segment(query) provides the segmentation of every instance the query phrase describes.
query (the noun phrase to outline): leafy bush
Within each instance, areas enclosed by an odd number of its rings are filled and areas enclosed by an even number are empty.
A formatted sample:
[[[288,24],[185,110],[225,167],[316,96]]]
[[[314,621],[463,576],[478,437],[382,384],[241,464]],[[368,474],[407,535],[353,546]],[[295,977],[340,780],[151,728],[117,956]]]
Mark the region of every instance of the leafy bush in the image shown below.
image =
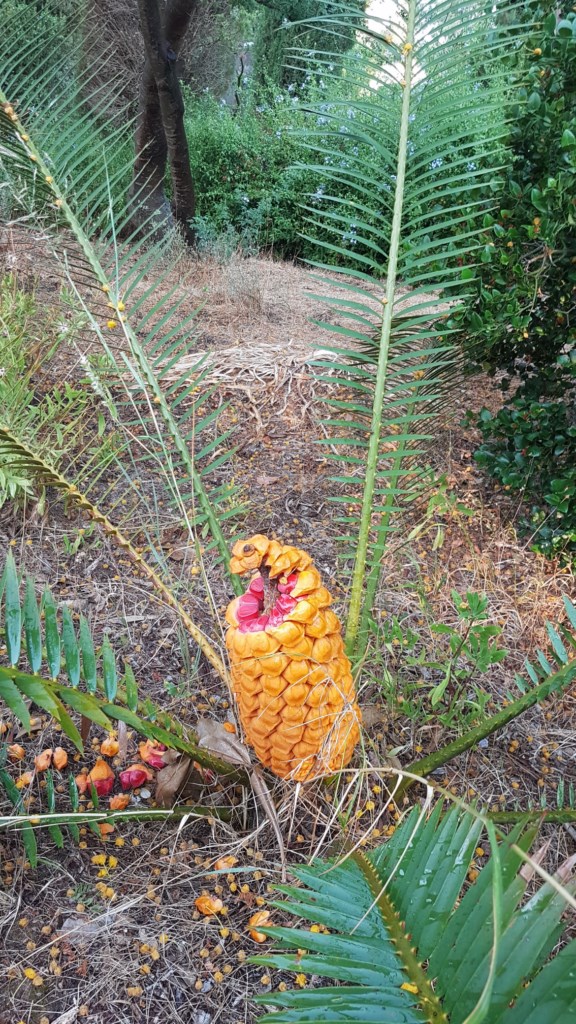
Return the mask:
[[[511,376],[520,372],[533,395],[559,393],[574,380],[576,328],[570,314],[576,286],[576,265],[574,261],[574,196],[576,192],[576,13],[565,4],[566,15],[556,14],[556,6],[547,2],[536,7],[536,21],[518,58],[519,64],[516,73],[516,101],[511,108],[510,162],[497,213],[485,216],[485,244],[479,269],[479,296],[470,326],[481,335],[480,361],[492,372],[504,368]]]
[[[565,403],[556,401],[536,402],[525,394],[519,394],[495,415],[483,408],[476,422],[483,435],[483,443],[475,454],[476,461],[506,489],[512,492],[524,492],[529,499],[530,509],[520,520],[521,532],[532,534],[533,548],[550,557],[562,552],[573,556],[576,552],[576,423]]]
[[[199,249],[225,259],[237,249],[250,255],[264,248],[273,248],[276,254],[289,258],[319,259],[323,254],[318,242],[331,235],[325,226],[310,223],[322,206],[326,186],[323,166],[341,167],[341,180],[336,186],[331,182],[330,193],[347,200],[354,198],[354,190],[346,175],[349,164],[345,150],[358,115],[353,107],[343,107],[336,94],[326,95],[323,86],[318,86],[320,93],[315,116],[307,114],[296,95],[289,91],[277,95],[273,103],[256,105],[250,98],[236,115],[207,95],[199,100],[188,95],[186,101],[186,128],[197,195],[197,228]],[[309,148],[303,140],[306,128],[309,136],[324,133],[327,144],[323,162],[310,163]],[[382,207],[376,214],[384,219],[389,212],[391,191],[381,167],[374,174],[382,178]],[[348,243],[362,248],[361,241],[356,239],[354,226],[344,225],[337,236],[342,247]],[[366,174],[376,159],[373,149],[364,145]],[[302,237],[315,232],[315,240]]]
[[[574,259],[574,197],[576,190],[576,14],[565,6],[564,13],[548,2],[532,7],[536,20],[523,52],[516,58],[516,102],[511,109],[511,158],[497,214],[485,216],[485,244],[478,273],[479,299],[467,325],[472,329],[474,355],[489,372],[506,371],[500,385],[506,392],[514,375],[521,379],[520,390],[494,418],[485,408],[477,418],[484,440],[475,460],[506,489],[524,494],[530,507],[519,523],[522,533],[532,535],[534,548],[549,556],[576,551],[576,430],[573,420],[573,390],[576,379],[576,330],[572,312],[576,290],[576,263]]]

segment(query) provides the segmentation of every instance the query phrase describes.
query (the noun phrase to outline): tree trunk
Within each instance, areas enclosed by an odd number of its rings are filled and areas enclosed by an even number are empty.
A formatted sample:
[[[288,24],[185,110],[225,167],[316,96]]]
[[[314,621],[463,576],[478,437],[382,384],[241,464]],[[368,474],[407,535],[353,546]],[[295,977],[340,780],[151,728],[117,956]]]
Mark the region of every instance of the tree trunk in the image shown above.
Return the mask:
[[[166,11],[164,27],[157,0],[138,0],[142,34],[144,39],[146,56],[140,91],[140,111],[136,136],[136,155],[131,193],[137,220],[141,224],[151,216],[157,218],[159,230],[176,222],[188,244],[194,244],[194,233],[190,223],[195,214],[195,195],[183,118],[184,106],[176,69],[177,56],[198,0],[171,0]],[[164,183],[167,160],[171,171],[173,198],[171,211],[165,194]]]

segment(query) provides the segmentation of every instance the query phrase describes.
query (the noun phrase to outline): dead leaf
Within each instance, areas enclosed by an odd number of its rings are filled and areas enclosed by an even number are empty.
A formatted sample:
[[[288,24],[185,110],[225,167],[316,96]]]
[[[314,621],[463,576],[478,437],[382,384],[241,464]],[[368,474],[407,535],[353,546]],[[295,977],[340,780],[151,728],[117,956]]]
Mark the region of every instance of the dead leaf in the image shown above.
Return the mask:
[[[91,728],[92,723],[90,719],[83,715],[81,717],[80,732],[82,743],[85,745]]]
[[[52,1024],[75,1024],[78,1018],[78,1012],[80,1005],[79,1003],[52,1020]]]
[[[195,728],[199,747],[207,750],[211,753],[222,758],[232,764],[250,768],[251,764],[250,752],[246,746],[233,734],[227,731],[223,724],[213,719],[201,718],[197,722]]]
[[[250,769],[250,778],[253,790],[256,797],[271,823],[278,843],[282,868],[282,881],[286,881],[286,866],[285,847],[275,807],[263,778],[258,769],[252,765],[249,750],[235,735],[228,732],[224,725],[213,719],[200,718],[197,722],[195,728],[199,747],[203,748],[233,764]]]
[[[71,947],[84,946],[94,941],[101,933],[108,928],[109,923],[104,918],[104,916],[90,917],[83,914],[74,914],[65,918],[55,938],[58,942],[64,938]]]
[[[536,873],[536,867],[542,865],[546,857],[552,841],[549,837],[531,856],[531,862],[525,862],[519,872],[520,876],[528,883],[532,881]]]
[[[236,897],[238,902],[242,903],[248,908],[252,908],[256,903],[257,898],[256,894],[252,892],[244,893],[240,892]]]
[[[576,866],[576,854],[574,854],[568,858],[561,864],[556,873],[557,878],[561,884],[565,885],[570,882],[574,874],[574,869]]]
[[[183,543],[188,534],[181,524],[175,524],[165,528],[161,534],[161,538],[163,547],[167,547],[172,546],[178,542]],[[141,543],[145,543],[144,539]]]
[[[118,756],[122,764],[125,761],[127,756],[128,738],[128,731],[127,724],[122,721],[118,721],[118,741],[119,745]]]
[[[32,717],[30,720],[30,728],[20,727],[15,734],[15,738],[18,739],[23,736],[29,737],[32,733],[36,732],[43,728],[43,723],[39,717]]]
[[[155,801],[159,807],[172,807],[181,791],[184,787],[193,769],[192,759],[186,755],[173,751],[167,751],[168,754],[177,756],[164,759],[173,761],[158,772],[156,779]]]
[[[282,882],[286,882],[286,859],[285,846],[276,810],[268,789],[258,767],[251,772],[251,781],[254,793],[257,799],[270,821],[278,844],[281,863],[281,878]]]
[[[181,544],[171,549],[168,553],[168,557],[172,560],[184,562],[185,560],[195,558],[195,549],[193,545],[189,544]]]
[[[383,706],[374,704],[369,704],[367,705],[362,705],[362,723],[365,728],[370,728],[387,721],[389,715]]]

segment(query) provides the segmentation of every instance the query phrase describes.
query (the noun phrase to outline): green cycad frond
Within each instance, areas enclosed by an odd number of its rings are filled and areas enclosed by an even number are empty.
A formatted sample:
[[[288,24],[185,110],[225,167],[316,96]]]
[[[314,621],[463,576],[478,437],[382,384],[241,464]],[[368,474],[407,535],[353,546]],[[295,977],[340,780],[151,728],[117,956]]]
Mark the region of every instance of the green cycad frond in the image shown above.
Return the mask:
[[[463,897],[461,893],[483,826],[472,814],[453,808],[442,816],[441,801],[424,824],[420,808],[414,808],[387,843],[368,854],[354,852],[342,863],[319,864],[295,870],[301,887],[281,887],[288,900],[278,904],[283,910],[320,926],[320,930],[261,927],[281,949],[299,948],[298,954],[282,953],[257,958],[259,964],[336,979],[345,985],[266,995],[259,1000],[281,1009],[262,1018],[271,1024],[360,1021],[382,1024],[432,1022],[510,1024],[528,1019],[535,1024],[551,1024],[570,1019],[576,1005],[576,981],[573,970],[576,947],[573,941],[561,956],[543,966],[562,932],[561,916],[566,905],[562,891],[545,883],[528,902],[522,903],[527,884],[519,871],[537,831],[517,826],[509,836],[496,844],[494,829],[489,828],[492,857]],[[552,979],[557,983],[550,1001]]]
[[[524,666],[527,678],[517,674],[514,680],[522,696],[515,698],[511,697],[503,708],[460,736],[431,754],[406,766],[406,772],[420,777],[429,775],[437,769],[475,746],[482,740],[505,727],[526,710],[545,700],[554,693],[560,693],[568,689],[576,678],[576,606],[564,595],[564,604],[567,620],[556,629],[549,621],[545,623],[550,642],[550,649],[547,654],[537,648],[534,662],[526,659]],[[399,787],[397,794],[398,801],[412,784],[412,780],[405,778]],[[567,808],[563,803],[557,804],[557,808],[569,811],[573,808],[573,793],[569,786]],[[564,786],[558,789],[558,796],[564,798]]]
[[[200,531],[208,546],[215,545],[222,560],[227,560],[228,545],[220,521],[233,513],[229,509],[235,490],[221,484],[221,468],[231,453],[228,443],[230,430],[218,431],[219,414],[204,407],[212,394],[204,385],[206,366],[191,380],[189,370],[179,374],[174,368],[191,345],[195,312],[181,311],[186,298],[166,291],[165,279],[174,261],[176,238],[156,242],[157,224],[151,217],[134,233],[130,220],[138,196],[129,205],[125,197],[132,163],[131,145],[126,146],[126,128],[103,127],[108,101],[98,88],[90,93],[91,73],[88,68],[68,86],[67,68],[75,59],[73,45],[63,64],[55,60],[45,38],[36,40],[37,64],[22,60],[21,50],[26,48],[26,24],[13,25],[10,20],[0,47],[0,162],[10,185],[16,225],[22,233],[30,224],[43,226],[43,237],[69,282],[69,299],[83,323],[73,339],[98,398],[108,395],[107,408],[122,454],[130,448],[131,465],[122,457],[124,479],[111,481],[105,476],[107,495],[103,499],[103,467],[96,436],[67,467],[67,478],[73,471],[77,486],[90,497],[94,490],[106,514],[126,503],[125,517],[137,531],[149,530],[150,497],[139,492],[138,477],[145,460],[154,476],[160,475],[185,530],[195,539]],[[94,347],[101,349],[106,365],[93,365]]]
[[[40,457],[13,432],[9,431],[0,424],[0,459],[5,459],[16,473],[35,475],[44,485],[53,487],[62,493],[104,530],[106,534],[121,548],[150,580],[161,597],[177,614],[188,632],[224,681],[228,681],[228,672],[221,658],[164,581],[158,571],[152,568],[137,549],[115,524],[82,492],[44,458]]]
[[[473,298],[474,267],[489,253],[487,232],[507,129],[505,107],[509,67],[505,57],[521,33],[517,24],[490,35],[502,16],[522,7],[510,2],[489,6],[475,1],[463,7],[455,0],[408,0],[392,30],[372,11],[347,67],[350,96],[316,106],[317,134],[309,133],[307,142],[317,151],[317,162],[307,165],[327,183],[309,202],[311,234],[317,230],[328,261],[316,264],[340,289],[340,299],[331,299],[335,322],[327,327],[338,336],[332,359],[322,360],[320,374],[342,387],[333,405],[338,413],[329,421],[331,457],[339,463],[337,502],[345,504],[346,553],[355,557],[347,635],[349,652],[361,656],[389,533],[398,527],[398,514],[419,491],[421,462],[434,433],[433,423],[445,410],[447,391],[459,378],[457,313]],[[342,3],[331,18],[324,19],[327,33],[326,53],[314,54],[315,66],[323,79],[331,79],[330,34],[345,30],[357,13]],[[330,181],[339,183],[340,198],[330,194]],[[342,183],[348,186],[348,196],[342,200]]]
[[[187,729],[147,698],[140,698],[134,673],[128,662],[120,675],[115,655],[107,636],[99,648],[95,645],[88,621],[81,614],[77,627],[67,606],[59,610],[50,591],[45,589],[40,605],[36,597],[33,581],[27,578],[23,600],[20,595],[20,584],[13,557],[10,552],[0,579],[0,630],[6,649],[5,665],[0,664],[0,699],[26,730],[30,728],[29,702],[48,712],[61,727],[66,736],[81,750],[83,746],[81,736],[71,714],[76,713],[103,728],[110,729],[114,721],[123,721],[139,733],[181,751],[218,773],[235,774],[235,769],[198,746],[193,730]]]

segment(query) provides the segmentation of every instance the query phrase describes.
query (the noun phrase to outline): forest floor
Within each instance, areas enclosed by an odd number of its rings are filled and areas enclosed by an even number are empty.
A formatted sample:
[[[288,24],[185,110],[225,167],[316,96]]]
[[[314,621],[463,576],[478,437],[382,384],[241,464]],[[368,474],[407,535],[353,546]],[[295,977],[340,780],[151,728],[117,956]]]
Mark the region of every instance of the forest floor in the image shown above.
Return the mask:
[[[239,818],[229,823],[214,818],[120,825],[104,840],[84,830],[80,841],[57,851],[47,834],[39,834],[40,864],[34,871],[28,867],[16,833],[5,831],[0,838],[0,928],[0,1024],[146,1023],[247,1024],[261,1014],[252,997],[295,984],[293,977],[249,964],[246,958],[262,950],[247,934],[249,915],[267,905],[279,876],[279,854],[272,829],[258,814],[250,793],[238,790]],[[574,595],[574,575],[529,550],[513,529],[521,509],[505,494],[489,487],[472,460],[477,436],[459,423],[467,409],[498,408],[499,394],[491,380],[475,377],[456,395],[456,415],[440,427],[431,458],[437,479],[444,477],[444,497],[424,523],[422,507],[412,513],[402,537],[421,524],[412,541],[393,543],[385,562],[376,613],[382,627],[359,694],[366,725],[364,771],[345,777],[348,790],[343,806],[348,838],[374,844],[395,826],[384,769],[432,751],[476,719],[478,700],[485,696],[491,711],[516,694],[514,676],[539,645],[546,646],[545,620],[562,620],[562,594]],[[229,471],[248,506],[241,519],[246,533],[273,533],[310,551],[339,608],[346,596],[337,570],[337,525],[329,498],[331,466],[321,445],[322,393],[309,363],[331,338],[309,319],[326,319],[326,307],[308,294],[310,279],[302,268],[269,259],[234,259],[226,266],[191,262],[172,283],[185,292],[191,308],[199,305],[195,351],[213,353],[218,402],[230,401],[219,426],[234,422],[236,451]],[[20,568],[89,620],[98,641],[106,629],[118,651],[128,653],[141,690],[185,722],[205,714],[223,721],[233,716],[228,693],[184,639],[168,609],[152,603],[146,583],[132,575],[108,541],[92,532],[71,551],[85,523],[72,511],[50,502],[44,514],[5,506],[0,512],[0,550],[12,545]],[[463,797],[500,810],[552,802],[559,781],[576,782],[576,689],[527,712],[504,731],[444,768],[434,781]],[[452,591],[486,593],[488,621],[501,627],[508,658],[468,682],[452,706],[430,707],[429,690],[448,655],[434,624],[459,625]],[[341,832],[331,793],[316,783],[302,789],[278,781],[274,793],[291,865],[333,850]],[[190,576],[188,553],[180,552],[166,512],[165,546],[177,569],[180,559],[191,612],[202,620],[206,612],[201,576]],[[35,753],[58,742],[58,734],[44,716],[37,716],[33,737],[16,737],[26,748],[26,759],[13,768],[14,778],[32,767]],[[574,829],[548,827],[552,841],[545,865],[551,871],[576,846]],[[220,896],[226,908],[219,918],[200,917],[193,900],[204,891]],[[55,305],[58,288],[36,272],[37,299],[47,307]],[[239,860],[230,874],[210,875],[215,859],[228,854]],[[231,598],[222,579],[209,579],[220,612]],[[145,789],[133,798],[135,807],[151,806],[154,795]],[[41,786],[34,780],[29,791],[40,806]],[[90,763],[90,751],[82,758],[68,749],[77,764]],[[426,649],[426,665],[408,661]],[[93,751],[104,736],[94,728]],[[272,909],[274,922],[282,922],[282,911]]]

